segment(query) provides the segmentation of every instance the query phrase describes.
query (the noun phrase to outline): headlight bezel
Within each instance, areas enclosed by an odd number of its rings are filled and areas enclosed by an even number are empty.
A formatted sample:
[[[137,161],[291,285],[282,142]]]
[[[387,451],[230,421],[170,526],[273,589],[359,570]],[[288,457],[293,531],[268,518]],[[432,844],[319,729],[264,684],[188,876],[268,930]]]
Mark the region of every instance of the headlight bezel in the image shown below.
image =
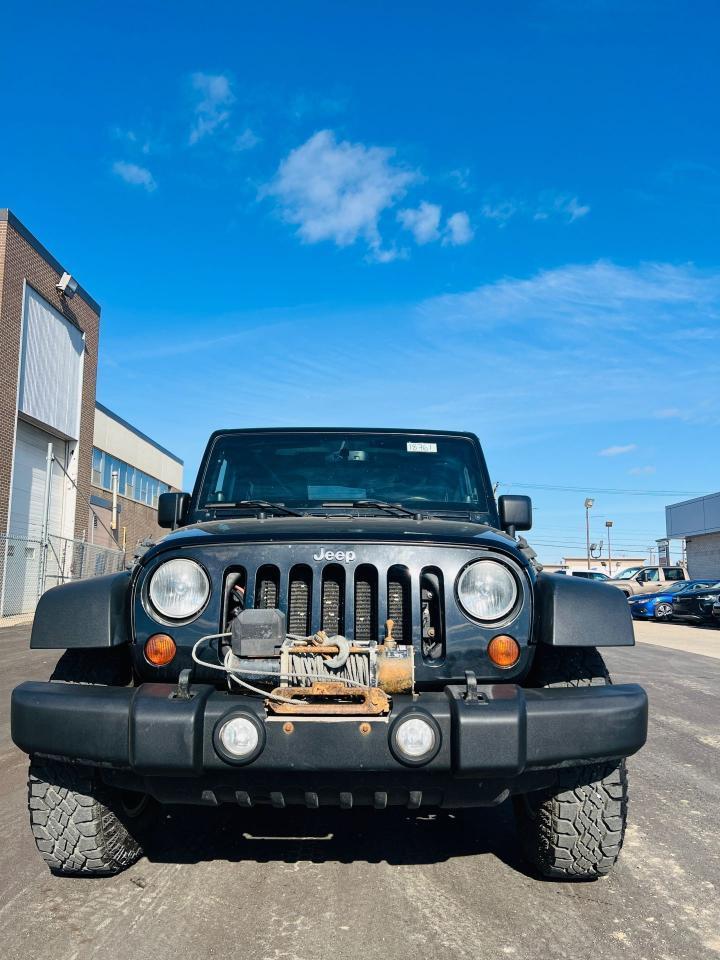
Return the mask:
[[[183,625],[195,621],[205,610],[212,594],[212,580],[205,566],[194,557],[173,556],[160,561],[150,572],[145,581],[143,592],[144,605],[147,613],[155,621],[167,625]],[[204,579],[206,588],[203,603],[192,612],[178,617],[172,616],[160,609],[152,595],[152,586],[154,578],[166,565],[178,561],[191,563],[199,569]]]
[[[518,616],[524,601],[524,586],[514,568],[499,555],[476,557],[467,562],[458,572],[455,583],[455,599],[459,609],[468,619],[475,623],[493,627],[512,622]],[[460,593],[460,584],[467,571],[478,563],[493,563],[503,568],[511,579],[514,589],[514,596],[510,605],[499,616],[492,618],[482,618],[466,608],[462,601]]]

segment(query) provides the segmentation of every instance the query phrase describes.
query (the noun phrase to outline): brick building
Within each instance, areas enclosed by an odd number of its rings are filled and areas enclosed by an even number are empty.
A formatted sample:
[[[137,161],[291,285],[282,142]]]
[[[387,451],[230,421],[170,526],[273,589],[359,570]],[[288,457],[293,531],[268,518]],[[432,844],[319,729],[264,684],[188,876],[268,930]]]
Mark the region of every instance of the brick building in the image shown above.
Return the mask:
[[[100,306],[10,210],[0,208],[0,616],[27,610],[44,588],[75,573],[82,550],[74,545],[92,542],[103,505],[92,502],[104,497],[91,483],[98,417],[109,417],[117,428],[135,436],[136,446],[120,443],[119,454],[135,449],[141,462],[136,464],[128,454],[122,471],[127,490],[128,467],[139,472],[138,498],[119,503],[118,517],[124,513],[125,524],[117,523],[114,548],[122,544],[123,527],[128,548],[158,532],[154,512],[161,483],[171,486],[182,484],[182,462],[101,406],[96,410],[96,383],[100,326]],[[116,448],[105,452],[118,458]]]
[[[51,442],[55,459],[51,472],[50,521],[53,533],[68,538],[83,538],[88,528],[88,509],[76,509],[78,498],[86,503],[90,495],[90,475],[100,317],[100,306],[79,284],[72,298],[62,295],[56,287],[66,271],[9,210],[0,210],[0,449],[0,531],[31,538],[39,535],[43,520],[47,449]]]

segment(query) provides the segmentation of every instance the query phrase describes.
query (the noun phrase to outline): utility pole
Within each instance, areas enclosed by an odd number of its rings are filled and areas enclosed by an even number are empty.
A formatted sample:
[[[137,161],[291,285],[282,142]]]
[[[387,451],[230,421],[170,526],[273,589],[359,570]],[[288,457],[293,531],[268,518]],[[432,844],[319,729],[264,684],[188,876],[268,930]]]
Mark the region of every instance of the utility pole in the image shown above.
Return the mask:
[[[611,577],[612,575],[612,567],[611,544],[611,529],[613,525],[613,520],[606,520],[605,525],[607,530],[608,550],[608,572]]]
[[[111,528],[116,541],[117,539],[117,531],[118,525],[117,521],[118,513],[118,489],[119,473],[115,469],[111,474],[112,502],[112,509]]]
[[[586,515],[586,543],[587,565],[587,569],[591,570],[590,530],[589,523],[589,512],[594,504],[594,499],[590,498],[586,498],[584,503]]]
[[[53,464],[55,459],[52,442],[49,442],[47,447],[46,464],[46,472],[44,496],[43,515],[41,535],[42,540],[38,586],[39,590],[38,597],[44,594],[47,568],[47,559],[49,543],[50,510]]]

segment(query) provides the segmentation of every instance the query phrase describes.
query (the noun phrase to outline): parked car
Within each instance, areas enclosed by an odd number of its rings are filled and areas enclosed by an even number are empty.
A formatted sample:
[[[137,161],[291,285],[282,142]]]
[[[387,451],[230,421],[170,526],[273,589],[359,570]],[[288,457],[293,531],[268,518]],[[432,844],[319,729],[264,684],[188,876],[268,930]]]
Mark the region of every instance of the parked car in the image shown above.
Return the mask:
[[[589,570],[576,570],[572,571],[561,569],[556,571],[557,574],[566,575],[602,582],[605,582],[611,579],[608,575],[601,571]]]
[[[631,616],[635,619],[653,619],[663,621],[671,619],[673,611],[673,600],[675,596],[688,595],[712,588],[717,581],[711,580],[691,580],[689,581],[679,581],[670,585],[662,591],[654,594],[635,596],[629,598]]]
[[[713,606],[720,601],[720,582],[715,582],[711,588],[686,595],[680,594],[673,598],[672,607],[672,615],[674,619],[698,623],[717,624],[718,620],[713,616]]]
[[[652,566],[638,566],[628,567],[609,579],[608,583],[623,591],[628,596],[642,594],[651,594],[676,582],[689,580],[685,571],[681,566],[670,567]]]

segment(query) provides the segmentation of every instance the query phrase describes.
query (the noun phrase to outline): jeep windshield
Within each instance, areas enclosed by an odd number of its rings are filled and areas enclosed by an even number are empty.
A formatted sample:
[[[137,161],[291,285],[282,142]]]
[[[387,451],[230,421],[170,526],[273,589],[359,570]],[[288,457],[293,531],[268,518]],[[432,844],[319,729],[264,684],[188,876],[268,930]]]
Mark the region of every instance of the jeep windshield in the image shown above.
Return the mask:
[[[196,513],[215,515],[247,512],[253,503],[264,502],[270,506],[328,512],[351,508],[364,512],[387,512],[386,505],[397,504],[415,511],[488,515],[489,510],[486,472],[474,442],[462,436],[398,433],[297,431],[232,433],[216,436],[203,465],[194,497]]]

